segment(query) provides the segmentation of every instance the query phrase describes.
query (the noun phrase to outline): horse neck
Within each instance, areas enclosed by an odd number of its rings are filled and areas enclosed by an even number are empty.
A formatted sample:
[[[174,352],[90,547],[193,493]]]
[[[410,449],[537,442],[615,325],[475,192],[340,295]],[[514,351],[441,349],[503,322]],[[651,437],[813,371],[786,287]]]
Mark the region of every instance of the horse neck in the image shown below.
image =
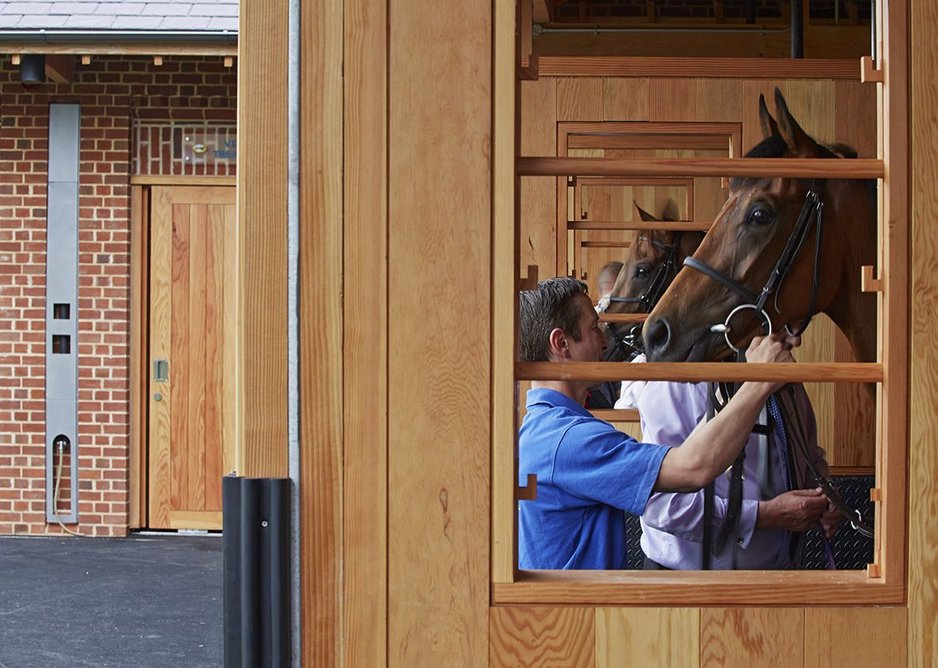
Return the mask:
[[[836,240],[845,244],[846,255],[840,282],[841,287],[828,307],[824,311],[841,330],[851,344],[856,360],[866,362],[876,361],[877,349],[877,300],[874,293],[864,293],[861,289],[861,266],[875,264],[876,252],[876,222],[875,207],[858,209],[851,204],[863,201],[863,197],[869,195],[861,190],[864,186],[862,182],[856,182],[846,189],[831,203],[847,213],[841,223],[851,227]]]

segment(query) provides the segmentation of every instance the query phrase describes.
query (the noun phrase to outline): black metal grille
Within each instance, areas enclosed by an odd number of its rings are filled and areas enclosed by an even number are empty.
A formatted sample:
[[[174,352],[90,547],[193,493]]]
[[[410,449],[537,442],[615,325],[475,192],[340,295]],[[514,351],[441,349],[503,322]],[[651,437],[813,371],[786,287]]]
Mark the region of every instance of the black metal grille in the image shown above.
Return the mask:
[[[873,539],[864,537],[844,522],[831,542],[831,548],[836,567],[841,570],[864,569],[868,563],[872,563],[873,549]],[[863,517],[873,523],[873,504],[870,500],[869,491],[875,484],[874,476],[854,476],[852,477],[838,477],[834,479],[846,502],[851,507],[859,509]],[[802,556],[801,568],[808,570],[827,569],[827,556],[819,531],[814,530],[807,533]],[[641,529],[638,517],[629,515],[627,519],[627,554],[630,569],[641,569],[644,561],[644,554],[640,548]]]

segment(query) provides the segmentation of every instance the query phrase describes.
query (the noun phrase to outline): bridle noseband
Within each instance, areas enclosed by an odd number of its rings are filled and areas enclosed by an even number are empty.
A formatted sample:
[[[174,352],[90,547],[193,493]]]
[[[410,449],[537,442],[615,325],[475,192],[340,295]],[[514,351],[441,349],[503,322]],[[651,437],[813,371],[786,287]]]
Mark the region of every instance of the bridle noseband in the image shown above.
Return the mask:
[[[723,333],[728,347],[738,354],[739,348],[732,343],[729,336],[731,330],[730,323],[734,316],[742,310],[753,310],[764,319],[768,335],[773,332],[772,321],[764,308],[770,296],[774,297],[775,310],[780,312],[779,297],[781,285],[788,274],[810,231],[813,226],[816,234],[816,242],[811,296],[807,315],[795,333],[786,324],[785,328],[791,336],[801,335],[814,316],[819,286],[820,256],[823,228],[823,204],[814,182],[812,182],[794,227],[768,279],[758,295],[738,281],[702,261],[691,256],[686,257],[683,264],[704,274],[742,298],[745,302],[731,310],[724,322],[712,326],[710,331]]]

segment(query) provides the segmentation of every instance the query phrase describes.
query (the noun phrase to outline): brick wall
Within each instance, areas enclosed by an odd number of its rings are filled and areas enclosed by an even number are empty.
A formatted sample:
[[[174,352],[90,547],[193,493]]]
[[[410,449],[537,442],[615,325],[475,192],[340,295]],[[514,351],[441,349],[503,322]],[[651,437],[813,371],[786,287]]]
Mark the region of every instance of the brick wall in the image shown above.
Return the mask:
[[[128,513],[130,240],[129,201],[133,119],[235,122],[236,112],[236,68],[225,68],[221,58],[164,58],[162,66],[155,66],[150,58],[96,57],[87,67],[76,63],[73,82],[24,89],[8,55],[0,59],[0,534],[61,534],[58,524],[46,524],[44,433],[46,180],[48,139],[48,105],[56,101],[81,104],[79,211],[78,408],[79,525],[70,527],[88,536],[118,536],[127,533]],[[59,511],[67,513],[68,492],[65,486]],[[69,475],[67,456],[62,476]]]

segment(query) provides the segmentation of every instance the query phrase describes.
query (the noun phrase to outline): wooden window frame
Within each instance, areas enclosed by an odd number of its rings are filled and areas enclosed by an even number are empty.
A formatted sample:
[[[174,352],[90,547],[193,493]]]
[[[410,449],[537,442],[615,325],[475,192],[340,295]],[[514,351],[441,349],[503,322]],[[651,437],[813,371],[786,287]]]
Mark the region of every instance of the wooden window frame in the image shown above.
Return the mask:
[[[899,605],[906,600],[907,505],[909,334],[909,197],[908,56],[904,51],[909,12],[902,2],[885,7],[878,5],[877,25],[880,81],[876,82],[879,125],[878,158],[839,162],[814,159],[643,159],[537,158],[519,157],[518,103],[513,7],[496,8],[495,33],[495,103],[493,169],[493,339],[491,600],[493,605],[764,606],[793,605]],[[609,571],[522,571],[517,569],[516,503],[531,490],[517,487],[517,382],[562,377],[635,380],[773,380],[877,383],[876,487],[870,493],[877,505],[873,562],[863,571],[695,571],[681,572]],[[515,356],[517,331],[517,291],[530,284],[537,276],[522,276],[518,261],[521,176],[565,177],[574,176],[763,176],[879,178],[879,276],[866,283],[878,292],[878,361],[874,363],[822,363],[746,365],[682,364],[617,365],[606,363],[518,363]],[[689,59],[666,59],[665,67],[654,67],[654,76],[679,77],[732,76],[729,68],[738,73],[738,65]],[[805,66],[791,60],[791,77],[804,78]],[[814,72],[816,78],[839,78],[829,67],[826,73]],[[613,73],[594,68],[591,76],[605,76]],[[616,76],[633,76],[630,71],[615,70]],[[663,59],[646,59],[660,65]]]

